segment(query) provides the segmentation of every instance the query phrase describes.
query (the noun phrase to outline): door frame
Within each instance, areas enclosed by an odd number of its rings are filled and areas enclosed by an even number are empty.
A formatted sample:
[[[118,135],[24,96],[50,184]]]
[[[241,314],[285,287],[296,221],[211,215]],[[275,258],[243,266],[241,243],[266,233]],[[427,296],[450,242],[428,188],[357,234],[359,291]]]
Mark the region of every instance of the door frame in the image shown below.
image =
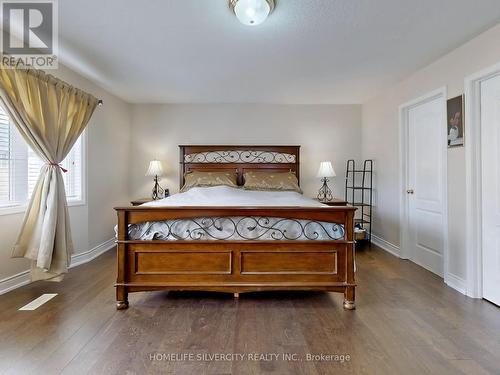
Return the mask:
[[[445,86],[403,104],[399,108],[400,154],[400,235],[401,253],[400,257],[404,259],[410,259],[412,254],[410,250],[409,239],[409,200],[406,192],[408,185],[409,148],[408,143],[409,110],[417,106],[433,100],[439,99],[442,103],[442,127],[441,131],[442,141],[442,153],[443,167],[442,171],[443,185],[442,189],[443,215],[443,274],[444,282],[448,283],[449,254],[448,223],[448,192],[447,169],[448,160],[447,155],[447,112],[446,108],[447,92],[446,86]]]
[[[500,75],[500,64],[496,64],[465,78],[464,84],[465,88],[465,146],[466,180],[466,263],[467,267],[466,278],[466,295],[473,298],[483,298],[482,237],[482,178],[481,171],[482,167],[481,152],[481,87],[482,82]]]

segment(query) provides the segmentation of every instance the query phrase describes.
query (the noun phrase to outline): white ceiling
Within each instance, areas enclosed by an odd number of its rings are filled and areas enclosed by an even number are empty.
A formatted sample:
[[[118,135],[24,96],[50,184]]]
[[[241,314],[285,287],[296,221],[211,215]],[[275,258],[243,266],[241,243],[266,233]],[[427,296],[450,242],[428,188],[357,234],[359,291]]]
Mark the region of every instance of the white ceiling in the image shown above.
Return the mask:
[[[62,62],[129,102],[194,102],[313,103],[360,103],[388,85],[392,84],[462,44],[500,21],[500,0],[277,0],[276,9],[264,24],[254,27],[242,26],[228,8],[227,0],[59,0],[60,57]]]

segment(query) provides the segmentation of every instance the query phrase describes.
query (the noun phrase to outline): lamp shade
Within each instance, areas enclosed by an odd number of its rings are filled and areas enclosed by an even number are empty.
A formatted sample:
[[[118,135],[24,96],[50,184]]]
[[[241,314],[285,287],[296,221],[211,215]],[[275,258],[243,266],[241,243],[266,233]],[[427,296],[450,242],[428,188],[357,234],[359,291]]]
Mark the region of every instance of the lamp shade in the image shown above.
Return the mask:
[[[243,24],[251,26],[255,26],[263,22],[267,17],[271,11],[270,3],[266,0],[238,0],[234,6],[234,11],[239,21]]]
[[[330,161],[324,161],[320,163],[320,166],[317,175],[317,177],[335,177],[336,175],[335,171]]]
[[[154,161],[150,161],[149,167],[146,173],[146,176],[162,176],[163,174],[163,170],[161,162],[158,160],[152,160]]]

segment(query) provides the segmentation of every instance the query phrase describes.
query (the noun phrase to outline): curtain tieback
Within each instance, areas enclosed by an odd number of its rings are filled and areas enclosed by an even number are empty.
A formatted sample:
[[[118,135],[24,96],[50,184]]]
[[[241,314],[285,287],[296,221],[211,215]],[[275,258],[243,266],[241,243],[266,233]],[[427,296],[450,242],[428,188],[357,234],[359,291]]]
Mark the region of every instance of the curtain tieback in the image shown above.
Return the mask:
[[[63,171],[61,172],[67,173],[68,171],[68,170],[62,167],[59,163],[53,162],[49,162],[48,164],[52,166],[60,167],[59,168]]]

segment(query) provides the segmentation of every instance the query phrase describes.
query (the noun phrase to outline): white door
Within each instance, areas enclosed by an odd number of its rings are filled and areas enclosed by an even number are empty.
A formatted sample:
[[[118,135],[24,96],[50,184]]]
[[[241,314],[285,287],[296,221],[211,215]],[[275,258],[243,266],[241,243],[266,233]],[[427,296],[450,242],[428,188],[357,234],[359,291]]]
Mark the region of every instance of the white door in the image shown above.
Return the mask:
[[[408,147],[407,164],[408,232],[407,242],[409,259],[441,277],[443,276],[444,253],[444,240],[447,229],[445,217],[446,207],[445,196],[446,183],[443,169],[445,164],[446,130],[446,117],[444,113],[444,97],[439,97],[418,104],[408,109],[407,142]]]
[[[500,75],[481,82],[481,149],[482,171],[482,250],[483,272],[483,297],[500,306]]]

